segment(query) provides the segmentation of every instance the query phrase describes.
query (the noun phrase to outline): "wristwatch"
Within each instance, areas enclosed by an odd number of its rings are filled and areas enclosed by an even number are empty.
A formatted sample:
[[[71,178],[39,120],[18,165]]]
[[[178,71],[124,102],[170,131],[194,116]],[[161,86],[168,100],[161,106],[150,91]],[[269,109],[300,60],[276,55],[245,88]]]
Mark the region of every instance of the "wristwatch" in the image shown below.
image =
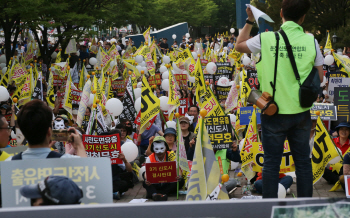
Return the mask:
[[[247,24],[254,25],[255,23],[256,22],[252,22],[248,20],[248,19],[247,17],[246,22]]]

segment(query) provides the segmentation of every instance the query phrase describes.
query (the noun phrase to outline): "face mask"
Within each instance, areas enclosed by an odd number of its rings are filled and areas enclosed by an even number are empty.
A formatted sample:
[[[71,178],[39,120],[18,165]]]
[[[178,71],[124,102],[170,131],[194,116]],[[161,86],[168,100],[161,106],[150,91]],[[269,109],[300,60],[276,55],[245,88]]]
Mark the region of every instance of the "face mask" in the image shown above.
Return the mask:
[[[65,129],[64,120],[62,119],[59,121],[55,120],[54,122],[55,126],[54,124],[54,129],[58,129],[57,130],[61,129]]]
[[[158,154],[163,153],[165,153],[166,148],[164,142],[153,142],[154,146],[153,148],[154,152],[154,153]]]

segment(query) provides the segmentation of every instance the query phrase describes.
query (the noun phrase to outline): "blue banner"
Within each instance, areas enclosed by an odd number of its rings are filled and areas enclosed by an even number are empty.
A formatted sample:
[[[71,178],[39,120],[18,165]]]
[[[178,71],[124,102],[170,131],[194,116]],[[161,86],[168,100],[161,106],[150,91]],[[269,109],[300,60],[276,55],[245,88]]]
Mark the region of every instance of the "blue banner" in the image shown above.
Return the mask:
[[[249,106],[251,107],[244,107],[240,108],[240,125],[249,125],[250,120],[253,112],[253,106]],[[257,124],[261,124],[261,123],[260,117],[261,111],[258,107],[257,110]]]

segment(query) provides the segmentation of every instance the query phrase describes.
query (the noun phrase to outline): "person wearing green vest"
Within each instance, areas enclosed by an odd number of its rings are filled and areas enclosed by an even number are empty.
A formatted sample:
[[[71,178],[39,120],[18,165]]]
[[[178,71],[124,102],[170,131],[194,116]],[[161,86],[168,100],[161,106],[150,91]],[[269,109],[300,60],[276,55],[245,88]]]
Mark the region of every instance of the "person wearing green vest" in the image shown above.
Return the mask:
[[[263,198],[277,198],[278,186],[279,172],[283,151],[283,144],[286,138],[288,139],[296,168],[297,184],[297,193],[298,197],[312,197],[313,187],[313,178],[311,162],[309,155],[310,153],[309,140],[311,125],[310,108],[304,108],[300,106],[299,97],[299,85],[294,73],[282,35],[278,32],[279,38],[279,45],[276,83],[274,100],[278,106],[279,110],[275,115],[269,116],[265,114],[261,114],[262,138],[262,143],[264,151],[263,186]],[[280,15],[283,22],[281,28],[286,34],[291,45],[300,78],[300,83],[303,83],[311,71],[314,66],[317,69],[322,83],[323,77],[323,58],[317,42],[312,35],[306,34],[301,26],[310,7],[310,0],[283,0]],[[276,46],[276,37],[274,32],[265,32],[250,39],[250,33],[255,19],[251,9],[248,7],[246,11],[248,16],[246,24],[238,36],[236,47],[237,51],[245,53],[261,53],[260,60],[256,65],[261,91],[273,95],[273,90],[271,85],[274,81]]]

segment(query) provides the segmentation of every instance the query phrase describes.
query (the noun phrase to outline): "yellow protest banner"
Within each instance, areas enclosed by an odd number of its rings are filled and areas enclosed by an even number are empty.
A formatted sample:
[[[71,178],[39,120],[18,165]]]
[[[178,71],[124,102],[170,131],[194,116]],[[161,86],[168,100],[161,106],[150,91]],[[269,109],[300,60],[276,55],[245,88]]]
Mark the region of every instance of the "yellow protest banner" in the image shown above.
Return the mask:
[[[160,100],[153,94],[152,90],[147,81],[147,77],[143,76],[142,81],[141,102],[141,115],[140,134],[141,134],[145,131],[148,126],[150,120],[156,116],[160,113]]]
[[[280,173],[294,172],[295,170],[294,162],[288,141],[284,141],[284,151],[282,157],[280,168]],[[261,142],[253,142],[253,148],[252,146],[254,164],[252,168],[254,172],[262,172],[263,165],[264,161],[264,151]]]
[[[242,166],[244,166],[247,164],[248,164],[253,161],[253,157],[254,158],[252,150],[253,142],[257,142],[258,141],[257,139],[258,137],[256,123],[256,109],[254,109],[253,112],[244,141],[242,150],[240,152],[241,157],[242,161]]]
[[[312,164],[313,180],[313,184],[314,184],[321,178],[324,173],[325,168],[329,161],[333,159],[339,155],[336,149],[336,147],[327,130],[324,126],[324,125],[320,117],[317,118],[316,130],[316,134],[314,140],[314,146],[312,152],[312,156],[311,160]]]
[[[200,97],[204,96],[206,92],[206,86],[203,74],[202,69],[201,63],[199,58],[197,59],[196,68],[195,78],[196,94],[196,101],[199,102],[200,102]]]
[[[348,77],[350,77],[350,59],[345,57],[341,55],[339,55],[334,52],[333,51],[333,55],[336,63],[339,68],[340,66],[340,71],[347,73]]]
[[[170,67],[169,70],[169,99],[167,103],[169,106],[168,112],[169,116],[169,120],[173,120],[173,115],[174,115],[173,111],[180,106],[180,98],[177,92],[176,87],[176,81],[174,76],[172,73]]]
[[[324,49],[324,53],[326,53],[332,50],[332,45],[329,32],[328,31],[327,41]]]

